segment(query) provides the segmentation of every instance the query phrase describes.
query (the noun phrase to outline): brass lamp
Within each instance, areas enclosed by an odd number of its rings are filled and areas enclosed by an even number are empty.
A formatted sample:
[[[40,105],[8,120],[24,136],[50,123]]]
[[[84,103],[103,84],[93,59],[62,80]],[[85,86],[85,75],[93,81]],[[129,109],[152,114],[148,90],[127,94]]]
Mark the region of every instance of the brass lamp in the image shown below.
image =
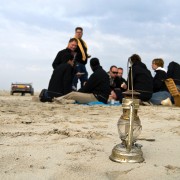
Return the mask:
[[[118,162],[137,162],[139,163],[144,161],[143,154],[141,150],[141,145],[136,143],[137,138],[140,133],[142,128],[140,120],[138,115],[137,114],[140,100],[138,99],[139,93],[133,90],[133,72],[132,70],[133,62],[141,60],[139,59],[141,58],[137,55],[135,54],[128,59],[127,69],[129,69],[129,65],[130,63],[130,67],[128,81],[128,89],[127,91],[123,93],[124,97],[122,103],[123,113],[120,118],[117,124],[118,128],[119,135],[122,142],[114,147],[112,151],[112,153],[109,158],[113,161]],[[131,90],[129,89],[130,87],[131,85]]]
[[[139,93],[134,91],[129,90],[125,92],[124,91],[125,98],[124,98],[122,103],[123,113],[118,121],[117,125],[120,138],[122,142],[114,147],[112,151],[112,153],[109,158],[113,161],[118,162],[142,162],[144,161],[143,154],[141,150],[142,145],[135,143],[138,136],[141,132],[142,127],[141,124],[139,117],[137,114],[139,106],[139,99],[137,99]],[[133,92],[135,98],[131,98]]]

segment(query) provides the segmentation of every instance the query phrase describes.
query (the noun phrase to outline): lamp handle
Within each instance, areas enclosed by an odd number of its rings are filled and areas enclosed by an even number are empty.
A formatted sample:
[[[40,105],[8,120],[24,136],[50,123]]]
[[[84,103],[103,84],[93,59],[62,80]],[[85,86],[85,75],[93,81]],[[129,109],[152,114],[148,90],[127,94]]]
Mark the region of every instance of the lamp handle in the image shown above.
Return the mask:
[[[130,118],[129,131],[128,136],[127,147],[127,151],[130,152],[132,148],[133,134],[133,130],[134,116],[134,106],[133,101],[130,105]]]

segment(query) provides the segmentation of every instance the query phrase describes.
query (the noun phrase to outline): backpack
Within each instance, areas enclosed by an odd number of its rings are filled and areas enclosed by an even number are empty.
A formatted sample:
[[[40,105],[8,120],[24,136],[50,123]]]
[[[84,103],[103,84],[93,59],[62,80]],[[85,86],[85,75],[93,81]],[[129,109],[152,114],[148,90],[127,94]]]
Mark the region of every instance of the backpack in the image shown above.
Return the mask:
[[[50,96],[49,98],[48,91],[47,89],[42,89],[39,95],[39,100],[42,102],[52,102],[52,98]]]

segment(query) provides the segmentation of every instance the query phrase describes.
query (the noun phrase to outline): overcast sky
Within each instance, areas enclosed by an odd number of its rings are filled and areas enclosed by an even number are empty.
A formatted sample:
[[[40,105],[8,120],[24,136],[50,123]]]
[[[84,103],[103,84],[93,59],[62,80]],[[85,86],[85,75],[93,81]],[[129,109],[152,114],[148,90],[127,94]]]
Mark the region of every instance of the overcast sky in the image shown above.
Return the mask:
[[[104,69],[108,71],[111,65],[115,65],[123,67],[125,71],[124,76],[126,79],[127,69],[127,61],[130,56],[135,53],[139,54],[146,65],[151,71],[151,63],[154,58],[160,57],[164,59],[166,69],[170,61],[180,62],[180,0],[86,0],[0,0],[0,90],[10,90],[11,82],[32,82],[34,87],[35,91],[39,91],[44,88],[47,88],[52,72],[52,63],[58,51],[66,48],[68,40],[74,36],[74,29],[78,26],[82,26],[84,30],[83,38],[87,43],[91,56],[99,58]],[[90,75],[92,73],[89,67],[89,61],[87,67]]]

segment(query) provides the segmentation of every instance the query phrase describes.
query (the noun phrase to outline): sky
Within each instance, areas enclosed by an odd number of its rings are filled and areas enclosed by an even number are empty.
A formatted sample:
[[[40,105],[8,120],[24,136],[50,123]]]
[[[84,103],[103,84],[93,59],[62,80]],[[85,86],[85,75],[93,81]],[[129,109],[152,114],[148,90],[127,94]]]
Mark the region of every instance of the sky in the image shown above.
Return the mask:
[[[139,54],[142,60],[152,72],[151,63],[154,58],[164,58],[166,69],[170,61],[180,62],[180,0],[86,0],[32,0],[28,1],[22,0],[0,0],[0,90],[10,90],[11,83],[20,82],[24,82],[33,83],[35,91],[39,91],[44,88],[47,88],[51,76],[53,71],[52,64],[58,52],[66,47],[70,38],[74,37],[75,27],[80,26],[84,29],[83,39],[88,44],[88,53],[93,57],[97,57],[103,67],[107,72],[112,64],[124,68],[124,78],[127,78],[127,60],[134,53]],[[86,66],[90,76],[92,72],[89,66],[89,60]]]

